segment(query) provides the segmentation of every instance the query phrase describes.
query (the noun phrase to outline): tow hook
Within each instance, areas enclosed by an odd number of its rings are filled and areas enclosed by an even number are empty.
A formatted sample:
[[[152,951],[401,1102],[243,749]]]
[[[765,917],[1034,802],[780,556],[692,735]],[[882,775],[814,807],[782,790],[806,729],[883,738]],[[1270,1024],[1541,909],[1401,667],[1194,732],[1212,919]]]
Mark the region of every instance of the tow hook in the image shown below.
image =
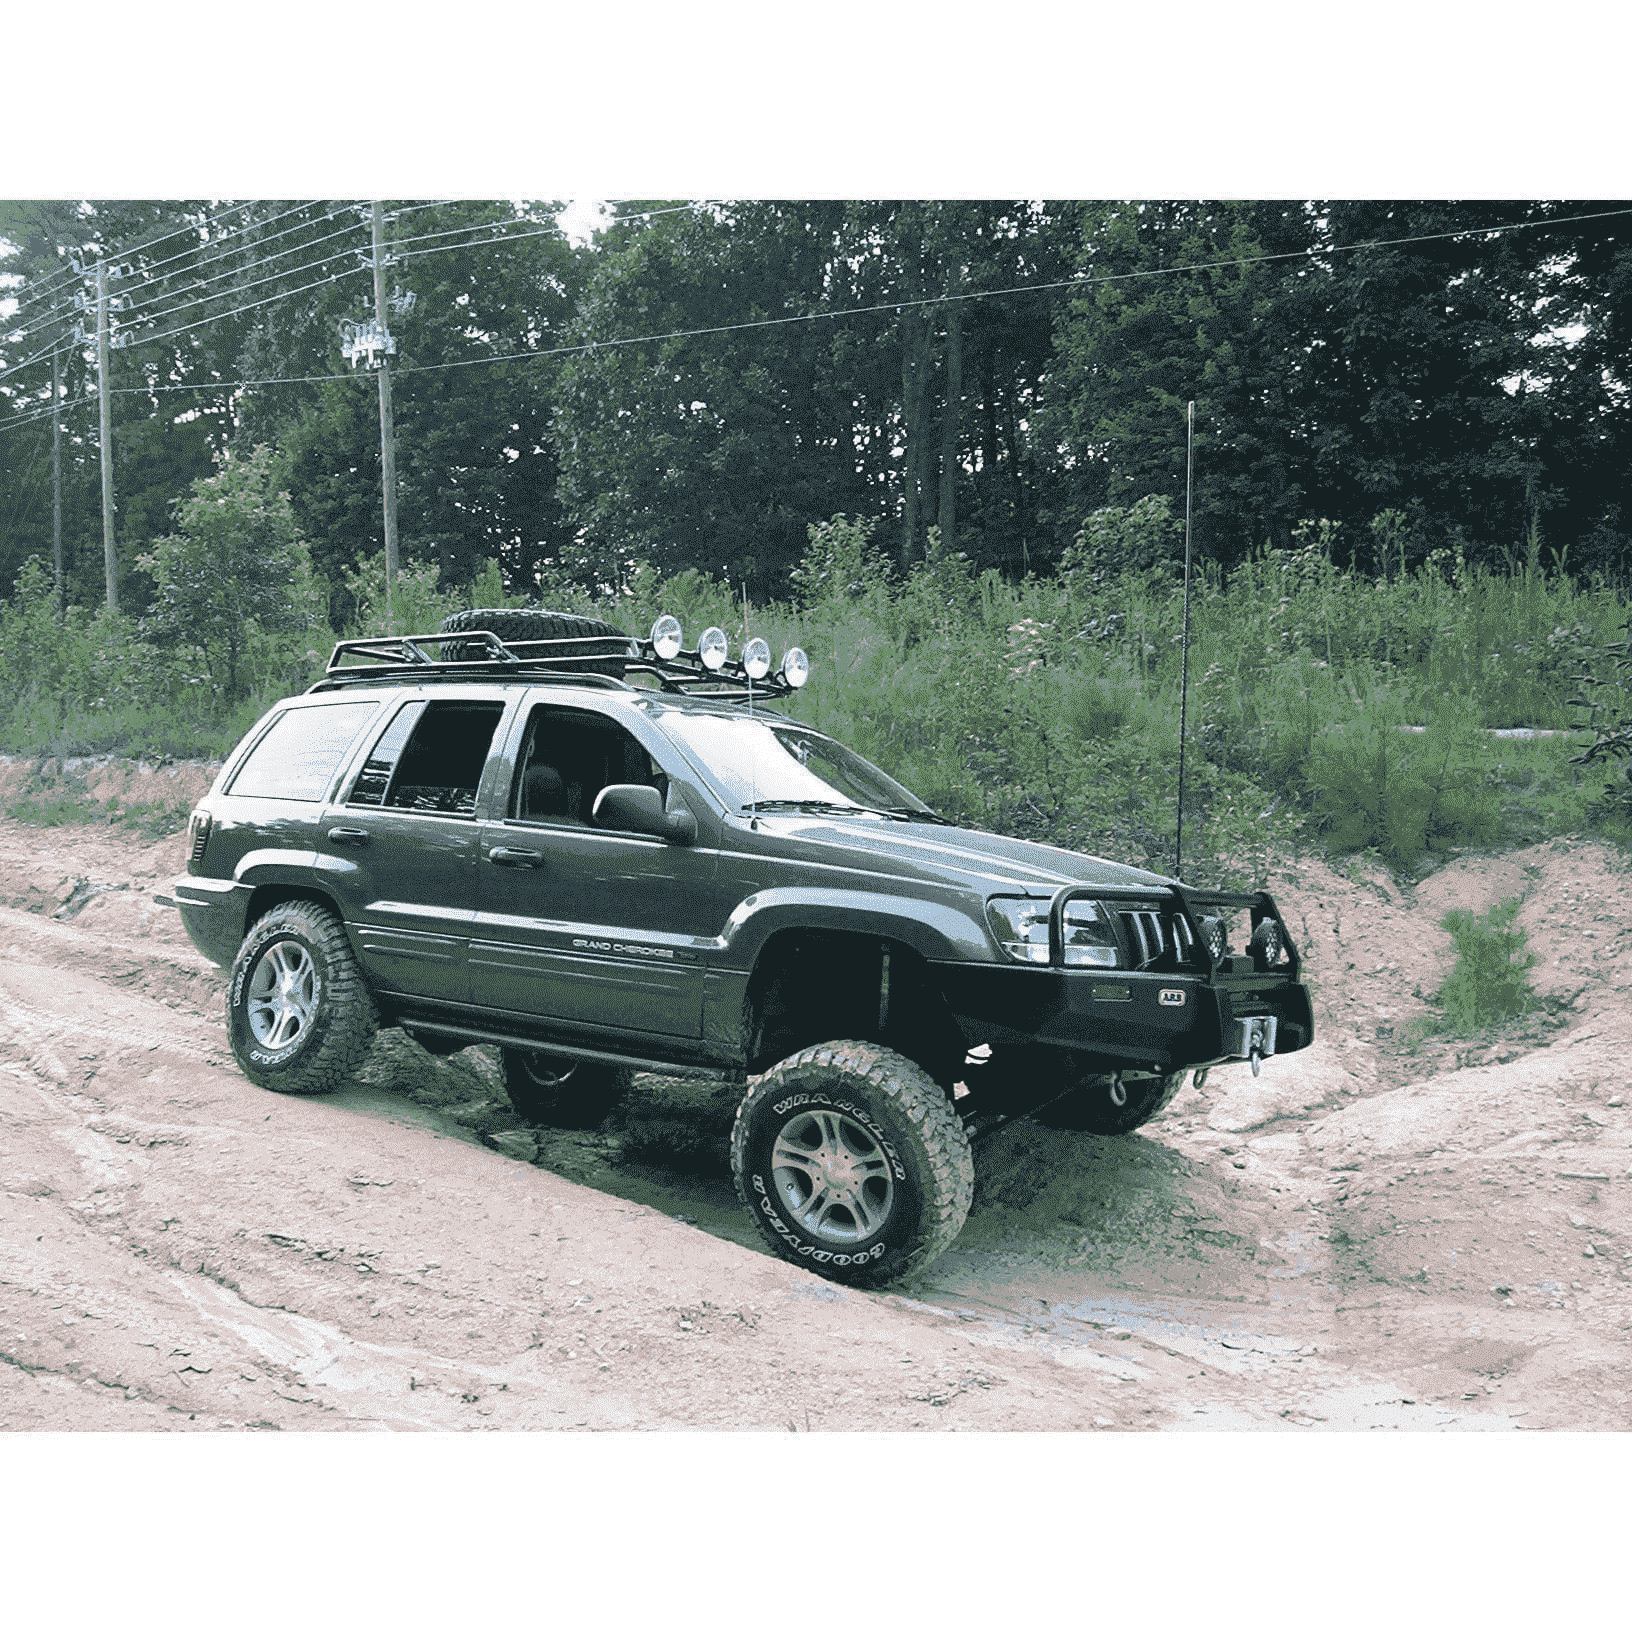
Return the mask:
[[[1261,1071],[1263,1056],[1257,1047],[1252,1047],[1249,1056],[1249,1060],[1252,1073],[1255,1078],[1259,1076]]]
[[[1124,1107],[1127,1101],[1127,1091],[1119,1074],[1112,1078],[1109,1090],[1109,1096],[1113,1105],[1119,1108]]]

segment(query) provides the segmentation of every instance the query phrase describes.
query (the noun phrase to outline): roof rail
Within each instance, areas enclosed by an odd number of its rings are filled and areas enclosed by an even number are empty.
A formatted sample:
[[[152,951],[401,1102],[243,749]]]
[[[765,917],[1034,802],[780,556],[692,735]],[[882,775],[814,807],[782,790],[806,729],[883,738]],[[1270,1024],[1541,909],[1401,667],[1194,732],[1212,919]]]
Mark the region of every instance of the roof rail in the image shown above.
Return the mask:
[[[716,668],[707,667],[695,649],[660,658],[652,641],[635,637],[577,635],[552,639],[504,641],[488,630],[467,630],[339,641],[334,647],[324,677],[308,689],[313,692],[353,685],[528,677],[624,689],[629,675],[653,676],[663,692],[737,702],[767,701],[790,695],[796,689],[779,674],[750,678],[741,660],[726,660]],[[428,649],[457,643],[458,657],[434,655]]]

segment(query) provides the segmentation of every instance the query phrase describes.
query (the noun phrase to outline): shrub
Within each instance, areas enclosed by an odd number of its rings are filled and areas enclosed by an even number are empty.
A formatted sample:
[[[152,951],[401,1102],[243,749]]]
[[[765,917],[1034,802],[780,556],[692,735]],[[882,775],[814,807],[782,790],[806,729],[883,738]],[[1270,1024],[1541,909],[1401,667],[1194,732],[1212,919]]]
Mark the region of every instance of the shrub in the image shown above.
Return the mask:
[[[1459,1035],[1467,1035],[1527,1012],[1537,1004],[1527,974],[1538,959],[1527,950],[1525,932],[1513,924],[1521,901],[1512,897],[1481,915],[1456,910],[1446,915],[1441,924],[1452,935],[1459,960],[1435,997],[1443,1013],[1443,1029]]]
[[[1607,764],[1613,772],[1603,789],[1602,804],[1606,811],[1625,819],[1632,816],[1632,621],[1624,627],[1624,638],[1604,645],[1604,656],[1610,673],[1588,670],[1577,675],[1581,693],[1571,700],[1573,706],[1586,710],[1586,727],[1594,732],[1594,741],[1571,762],[1578,765]]]

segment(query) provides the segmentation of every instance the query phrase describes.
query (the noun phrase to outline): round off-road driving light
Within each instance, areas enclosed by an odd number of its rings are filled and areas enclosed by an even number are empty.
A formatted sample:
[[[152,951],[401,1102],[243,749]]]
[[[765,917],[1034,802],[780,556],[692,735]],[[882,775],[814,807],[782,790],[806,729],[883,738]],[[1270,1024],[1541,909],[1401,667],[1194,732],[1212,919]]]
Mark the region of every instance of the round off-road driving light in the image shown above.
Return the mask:
[[[791,688],[798,689],[805,684],[809,675],[809,664],[807,656],[801,648],[793,647],[788,650],[782,661],[780,669],[781,677]]]
[[[770,648],[762,637],[754,637],[745,646],[743,656],[743,664],[746,673],[751,680],[761,680],[769,673],[771,658]]]
[[[699,640],[698,655],[703,666],[711,672],[719,672],[726,660],[728,648],[727,638],[723,630],[715,625],[705,630]]]
[[[669,661],[677,656],[682,646],[683,632],[679,620],[672,615],[666,614],[659,617],[653,624],[650,637],[657,656],[660,660]]]

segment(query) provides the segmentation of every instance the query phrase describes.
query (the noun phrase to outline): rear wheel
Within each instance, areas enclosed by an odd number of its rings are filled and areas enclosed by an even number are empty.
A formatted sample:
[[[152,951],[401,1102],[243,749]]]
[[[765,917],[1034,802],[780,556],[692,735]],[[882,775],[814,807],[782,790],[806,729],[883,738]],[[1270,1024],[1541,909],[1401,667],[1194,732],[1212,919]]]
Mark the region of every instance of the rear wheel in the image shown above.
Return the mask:
[[[830,1279],[864,1287],[882,1285],[927,1265],[953,1242],[966,1220],[973,1194],[973,1166],[967,1135],[944,1092],[920,1066],[892,1050],[859,1041],[837,1041],[806,1049],[775,1066],[743,1097],[733,1129],[731,1157],[737,1192],[764,1236],[779,1254]]]
[[[502,1080],[512,1105],[523,1120],[536,1125],[569,1128],[597,1127],[628,1092],[633,1076],[628,1069],[601,1062],[580,1061],[544,1053],[501,1049]]]

